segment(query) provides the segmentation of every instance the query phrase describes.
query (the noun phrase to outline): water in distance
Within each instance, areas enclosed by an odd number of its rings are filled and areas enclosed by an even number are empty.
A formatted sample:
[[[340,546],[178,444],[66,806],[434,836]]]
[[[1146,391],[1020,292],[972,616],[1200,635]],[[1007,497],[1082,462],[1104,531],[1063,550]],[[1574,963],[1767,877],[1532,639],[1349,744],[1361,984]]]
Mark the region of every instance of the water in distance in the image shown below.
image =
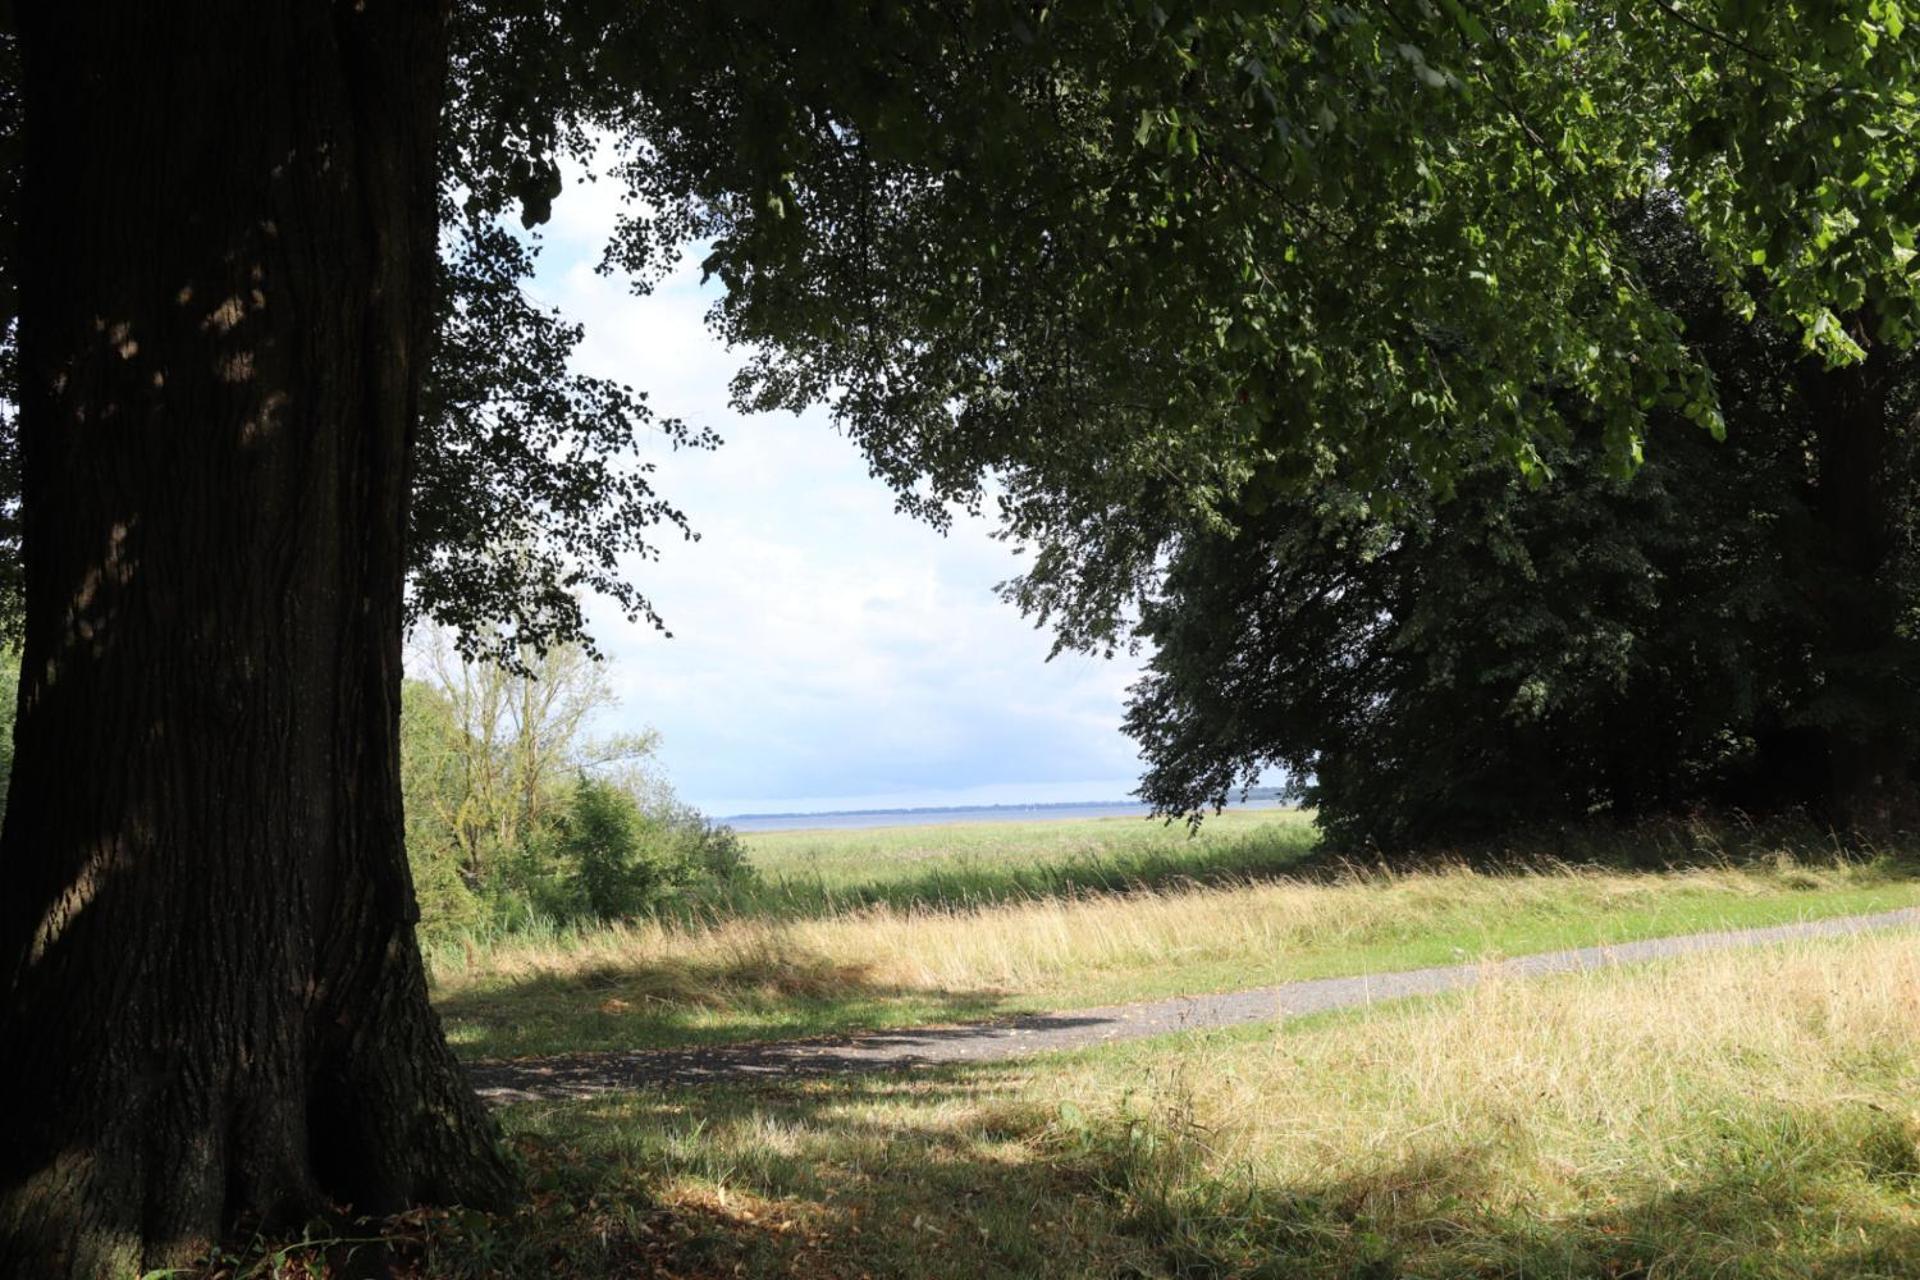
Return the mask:
[[[733,815],[720,820],[742,832],[814,829],[839,830],[902,826],[1136,817],[1145,819],[1151,812],[1146,806],[1131,801],[1005,805],[991,805],[802,813],[772,813]],[[1230,808],[1275,808],[1281,804],[1277,798],[1255,794],[1246,804],[1231,804]]]

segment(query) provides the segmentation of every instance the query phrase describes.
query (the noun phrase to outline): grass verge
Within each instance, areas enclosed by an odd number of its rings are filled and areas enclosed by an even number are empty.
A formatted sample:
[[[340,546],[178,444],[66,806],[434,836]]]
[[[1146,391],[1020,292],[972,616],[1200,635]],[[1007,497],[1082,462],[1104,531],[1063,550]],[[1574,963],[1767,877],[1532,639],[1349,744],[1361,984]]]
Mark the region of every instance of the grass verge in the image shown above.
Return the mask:
[[[1907,935],[1795,946],[1528,982],[1496,981],[1455,997],[1260,1029],[1095,1050],[1022,1064],[745,1089],[657,1092],[510,1109],[504,1120],[537,1182],[536,1204],[516,1218],[455,1223],[426,1245],[421,1264],[432,1275],[935,1277],[1662,1277],[1920,1277],[1920,947]]]
[[[1812,862],[1783,858],[1658,872],[1563,866],[1489,870],[1457,865],[1415,872],[1352,870],[1321,880],[1284,879],[1025,899],[988,906],[870,907],[832,917],[738,917],[702,924],[645,922],[556,939],[501,945],[471,960],[439,958],[434,967],[438,1003],[456,1048],[471,1055],[501,1056],[790,1038],[1251,987],[1304,978],[1394,970],[1641,938],[1877,911],[1920,903],[1910,866],[1889,860]]]

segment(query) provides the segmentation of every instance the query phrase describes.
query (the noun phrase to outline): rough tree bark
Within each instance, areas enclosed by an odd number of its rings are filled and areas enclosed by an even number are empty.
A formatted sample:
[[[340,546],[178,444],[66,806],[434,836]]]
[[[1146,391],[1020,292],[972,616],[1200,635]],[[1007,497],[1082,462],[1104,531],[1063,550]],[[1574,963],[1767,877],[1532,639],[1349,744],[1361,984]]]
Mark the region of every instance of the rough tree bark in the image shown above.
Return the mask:
[[[386,1212],[414,1202],[498,1203],[513,1191],[491,1124],[449,1052],[426,996],[402,837],[397,748],[406,459],[427,340],[434,241],[434,142],[444,77],[443,15],[436,0],[170,5],[38,0],[18,5],[27,107],[21,323],[27,630],[14,770],[0,853],[0,1276],[99,1276],[190,1260],[237,1222],[295,1223],[318,1211]]]

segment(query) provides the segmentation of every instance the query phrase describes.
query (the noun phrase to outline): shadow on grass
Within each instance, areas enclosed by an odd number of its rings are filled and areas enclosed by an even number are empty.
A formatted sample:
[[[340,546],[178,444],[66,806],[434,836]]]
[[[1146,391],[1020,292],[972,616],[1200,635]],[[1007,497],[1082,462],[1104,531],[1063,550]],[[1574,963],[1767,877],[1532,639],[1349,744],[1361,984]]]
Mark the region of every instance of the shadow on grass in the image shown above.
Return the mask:
[[[1689,1168],[1681,1185],[1656,1189],[1622,1185],[1586,1195],[1584,1207],[1555,1212],[1551,1189],[1530,1187],[1502,1169],[1498,1156],[1480,1148],[1431,1151],[1372,1175],[1285,1187],[1208,1181],[1175,1188],[1131,1176],[1134,1160],[1118,1158],[1113,1189],[1125,1207],[1119,1229],[1152,1245],[1162,1275],[1390,1279],[1394,1278],[1553,1277],[1635,1280],[1740,1277],[1920,1277],[1920,1209],[1913,1197],[1911,1134],[1902,1135],[1908,1154],[1898,1170],[1879,1162],[1891,1130],[1860,1125],[1863,1145],[1817,1144],[1776,1167],[1750,1150],[1730,1149],[1721,1165]]]
[[[1662,1278],[1920,1276],[1920,1217],[1912,1127],[1864,1108],[1815,1120],[1782,1112],[1779,1129],[1796,1135],[1775,1151],[1731,1145],[1714,1160],[1687,1165],[1657,1188],[1567,1170],[1560,1186],[1531,1184],[1541,1173],[1499,1149],[1431,1149],[1363,1175],[1276,1183],[1249,1166],[1223,1177],[1206,1163],[1205,1136],[1122,1122],[1072,1122],[1019,1096],[1024,1072],[1000,1066],[847,1081],[637,1094],[511,1110],[505,1123],[537,1189],[531,1206],[513,1217],[465,1223],[436,1243],[430,1275],[520,1274],[516,1266],[558,1276],[1189,1277]]]
[[[464,1058],[509,1058],[563,1050],[577,1053],[797,1039],[832,1032],[862,1031],[919,1024],[978,1021],[1000,1014],[1007,1002],[1003,993],[928,989],[874,981],[861,967],[831,963],[800,951],[740,964],[677,963],[610,967],[578,974],[540,974],[450,994],[435,1001],[451,1042]]]
[[[479,1251],[503,1274],[538,1261],[546,1274],[591,1278],[634,1275],[774,1277],[1150,1275],[1150,1251],[1121,1233],[1109,1198],[1080,1170],[1052,1165],[1035,1144],[1046,1118],[1013,1100],[1022,1077],[1000,1068],[835,1082],[796,1081],[719,1089],[655,1091],[511,1110],[505,1124],[536,1188],[533,1203],[519,1215],[486,1223]],[[466,1265],[474,1241],[446,1240],[432,1260],[431,1274],[462,1277],[489,1273]]]
[[[1023,1014],[984,1023],[868,1031],[851,1038],[726,1044],[653,1053],[581,1053],[522,1059],[485,1059],[468,1064],[468,1078],[489,1103],[589,1100],[608,1093],[643,1088],[683,1088],[704,1085],[749,1086],[877,1072],[910,1072],[965,1061],[992,1061],[1060,1047],[1085,1048],[1099,1043],[1095,1036],[1117,1030],[1113,1017],[1067,1013]]]
[[[1517,955],[1707,931],[1789,924],[1802,917],[1862,914],[1912,905],[1910,885],[1920,865],[1906,850],[1822,847],[1806,829],[1742,829],[1741,841],[1697,827],[1603,839],[1590,835],[1584,863],[1508,853],[1469,861],[1457,853],[1428,862],[1425,870],[1470,867],[1477,875],[1522,877],[1544,873],[1549,892],[1522,910],[1497,886],[1464,896],[1441,881],[1440,897],[1374,916],[1298,948],[1297,965],[1273,968],[1274,947],[1234,959],[1268,966],[1238,986],[1448,966],[1489,954]],[[731,932],[703,958],[634,953],[629,960],[570,959],[562,947],[551,971],[481,976],[442,995],[437,1003],[457,1050],[467,1057],[499,1058],[790,1040],[988,1019],[1035,1007],[1024,995],[986,986],[937,988],[877,978],[878,965],[827,958],[777,924]],[[1580,892],[1576,881],[1557,874],[1570,867],[1747,868],[1752,874],[1738,889],[1695,894],[1685,889],[1668,896],[1658,876],[1637,883],[1638,897]],[[1393,886],[1380,876],[1406,871],[1317,856],[1284,871],[1294,881]],[[1175,994],[1172,986],[1156,987],[1154,966],[1143,963],[1118,990],[1061,1003],[1100,1004]],[[1217,964],[1193,969],[1191,991],[1229,989],[1237,971]],[[1836,860],[1851,863],[1843,875],[1833,874]]]
[[[1303,880],[1329,882],[1377,872],[1409,873],[1464,866],[1486,875],[1527,875],[1570,866],[1622,871],[1673,871],[1701,868],[1779,867],[1788,875],[1792,864],[1852,864],[1882,882],[1920,878],[1920,842],[1909,836],[1881,838],[1843,834],[1830,827],[1797,818],[1751,819],[1725,815],[1651,820],[1626,824],[1605,821],[1540,827],[1477,843],[1458,843],[1398,851],[1340,849],[1321,842],[1305,852],[1286,874]]]

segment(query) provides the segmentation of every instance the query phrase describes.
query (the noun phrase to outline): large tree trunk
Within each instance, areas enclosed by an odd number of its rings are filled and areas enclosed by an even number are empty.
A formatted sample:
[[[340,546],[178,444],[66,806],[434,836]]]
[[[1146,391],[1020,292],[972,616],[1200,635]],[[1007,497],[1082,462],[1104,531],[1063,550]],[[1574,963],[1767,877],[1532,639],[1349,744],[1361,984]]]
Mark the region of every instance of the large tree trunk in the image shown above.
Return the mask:
[[[434,143],[446,60],[437,0],[170,5],[41,0],[19,5],[27,106],[21,323],[27,630],[17,741],[0,861],[0,1276],[109,1275],[191,1259],[238,1220],[287,1223],[330,1208],[382,1213],[415,1201],[497,1203],[513,1188],[488,1118],[464,1082],[427,1001],[402,834],[397,746],[406,461],[426,343],[435,238]]]

